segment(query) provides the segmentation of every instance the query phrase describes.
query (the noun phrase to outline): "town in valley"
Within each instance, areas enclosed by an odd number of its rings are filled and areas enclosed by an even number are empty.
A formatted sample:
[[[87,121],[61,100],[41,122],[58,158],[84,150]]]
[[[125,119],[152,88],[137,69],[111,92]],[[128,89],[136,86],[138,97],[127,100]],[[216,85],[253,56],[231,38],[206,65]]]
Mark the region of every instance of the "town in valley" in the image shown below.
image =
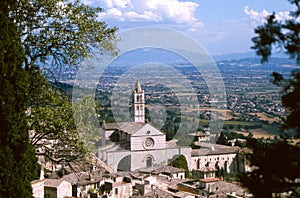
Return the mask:
[[[271,82],[273,68],[281,68],[287,76],[294,65],[287,59],[272,59],[266,64],[261,64],[257,58],[247,58],[234,60],[221,60],[215,62],[223,78],[226,94],[226,104],[219,110],[213,107],[213,103],[218,103],[217,99],[210,95],[205,81],[192,65],[185,63],[177,63],[173,66],[183,74],[193,87],[198,101],[197,105],[186,107],[187,114],[182,114],[180,101],[172,90],[163,85],[158,81],[154,82],[140,75],[127,82],[134,88],[128,91],[129,102],[118,104],[119,120],[114,119],[112,110],[113,90],[122,74],[129,70],[130,66],[116,65],[109,67],[101,77],[97,86],[95,98],[99,105],[98,116],[100,133],[92,136],[97,149],[87,158],[78,162],[71,162],[67,165],[56,165],[42,156],[38,159],[41,166],[40,178],[32,182],[33,193],[35,197],[136,197],[191,197],[251,197],[250,193],[238,183],[238,175],[253,170],[248,159],[252,151],[247,146],[249,140],[256,139],[267,142],[272,142],[281,138],[280,127],[286,114],[280,100],[280,89]],[[67,93],[71,94],[72,84],[76,71],[65,71],[60,77],[60,85]],[[219,131],[215,131],[210,125],[210,120],[215,116],[223,116],[222,126]],[[158,121],[152,116],[158,116],[160,104],[164,107],[165,112],[164,123]],[[57,143],[50,140],[41,140],[41,144],[52,146]],[[66,152],[63,146],[59,146],[60,153],[72,155],[72,151]],[[196,128],[189,127],[190,122],[197,123]],[[293,132],[289,132],[289,139],[293,143]],[[89,89],[88,85],[79,89],[84,93],[85,89]],[[179,133],[180,125],[184,125]],[[190,112],[196,113],[196,118]],[[281,65],[287,66],[282,69]]]

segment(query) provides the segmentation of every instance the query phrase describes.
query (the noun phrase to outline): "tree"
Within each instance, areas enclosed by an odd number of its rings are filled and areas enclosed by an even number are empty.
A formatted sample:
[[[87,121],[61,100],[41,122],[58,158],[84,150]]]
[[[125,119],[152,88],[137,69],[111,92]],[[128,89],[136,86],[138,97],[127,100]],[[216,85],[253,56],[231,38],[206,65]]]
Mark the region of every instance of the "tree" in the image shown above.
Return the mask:
[[[103,53],[108,52],[115,53],[114,45],[116,28],[109,28],[107,24],[97,20],[97,16],[103,9],[84,5],[78,0],[71,1],[61,0],[16,0],[3,0],[0,5],[1,28],[0,77],[1,81],[0,86],[1,90],[0,97],[1,138],[0,167],[0,189],[1,197],[31,197],[31,188],[30,183],[35,177],[36,158],[34,154],[34,148],[29,143],[29,129],[35,129],[33,136],[39,133],[32,141],[33,145],[44,138],[62,138],[59,140],[73,140],[63,143],[73,149],[73,143],[79,138],[69,131],[74,131],[74,122],[72,122],[71,105],[67,98],[50,89],[41,73],[39,68],[65,68],[69,66],[79,66],[81,61],[95,48],[101,48]],[[49,155],[53,156],[60,161],[61,155],[57,158],[53,153],[48,152]]]
[[[186,159],[183,155],[178,155],[174,156],[170,164],[171,166],[184,169],[185,171],[186,178],[187,177],[189,177],[189,171]]]
[[[241,176],[241,181],[244,186],[248,188],[255,197],[269,197],[280,196],[285,192],[291,197],[300,197],[300,185],[299,181],[300,169],[300,160],[299,162],[300,149],[299,145],[292,145],[284,141],[280,141],[273,143],[258,141],[248,138],[247,145],[252,147],[253,153],[250,157],[250,162],[254,170]],[[295,60],[298,65],[300,62],[300,37],[299,39],[300,27],[299,19],[300,11],[300,0],[288,0],[291,4],[295,5],[296,10],[290,12],[291,18],[285,21],[280,21],[276,19],[275,13],[267,17],[266,23],[256,28],[254,32],[258,35],[253,38],[254,45],[252,48],[256,50],[257,54],[262,57],[262,62],[266,62],[270,57],[274,47],[282,49],[290,58]],[[299,137],[300,133],[300,123],[298,122],[300,114],[300,73],[297,71],[292,71],[291,79],[285,78],[282,75],[276,72],[273,73],[274,83],[282,88],[282,104],[288,111],[288,115],[284,123],[284,129],[294,129]]]
[[[29,76],[22,66],[25,59],[20,37],[17,32],[15,24],[9,18],[9,11],[16,6],[15,1],[5,0],[0,3],[0,27],[1,31],[0,38],[0,113],[0,124],[1,128],[0,137],[0,197],[31,197],[31,186],[30,182],[35,179],[36,167],[36,159],[33,148],[29,142],[29,137],[25,111],[28,97],[28,88]]]
[[[298,65],[300,62],[300,24],[299,20],[300,10],[300,0],[290,0],[288,1],[296,7],[295,11],[291,11],[290,14],[291,18],[285,21],[280,21],[276,19],[275,13],[267,17],[267,22],[263,25],[260,26],[255,29],[257,36],[252,39],[254,43],[253,49],[256,50],[257,55],[262,57],[262,62],[266,62],[271,55],[273,49],[275,48],[282,49],[290,58],[295,60]],[[278,86],[282,87],[282,103],[285,108],[289,111],[289,113],[285,121],[284,128],[291,128],[296,130],[299,137],[300,133],[300,122],[297,121],[300,115],[300,75],[299,71],[292,71],[290,79],[284,77],[280,74],[276,72],[273,73],[273,82]]]
[[[83,160],[86,156],[87,150],[79,136],[78,132],[75,125],[71,103],[68,96],[57,87],[49,82],[43,75],[39,68],[35,67],[35,72],[32,76],[32,82],[30,85],[30,95],[29,106],[27,115],[30,133],[31,137],[30,138],[31,143],[36,149],[36,155],[41,157],[41,161],[48,160],[46,161],[51,162],[54,166],[58,164],[65,166],[68,166],[72,162]]]
[[[216,142],[218,144],[224,145],[228,145],[228,143],[227,136],[222,132],[221,132],[219,137]]]
[[[69,1],[65,0],[19,0],[16,5],[10,9],[9,14],[10,19],[14,22],[17,32],[22,39],[21,41],[25,54],[25,58],[23,62],[25,70],[31,77],[29,78],[28,107],[30,113],[28,119],[32,133],[31,143],[36,147],[39,152],[38,155],[45,155],[51,162],[65,164],[78,158],[82,158],[86,150],[81,140],[78,135],[78,130],[75,125],[72,110],[72,106],[68,97],[55,87],[50,84],[43,75],[41,68],[46,69],[51,73],[56,69],[64,69],[70,67],[78,67],[83,59],[88,56],[96,48],[100,49],[103,53],[110,52],[108,54],[112,55],[116,53],[114,46],[116,27],[109,28],[105,22],[99,21],[96,18],[103,9],[88,6],[83,4],[80,0]],[[72,150],[72,155],[61,155],[62,146],[67,146],[63,151]],[[50,146],[42,143],[50,140],[56,144]]]
[[[272,197],[276,196],[280,197],[281,193],[287,192],[291,192],[290,197],[300,197],[300,190],[299,192],[300,183],[296,181],[299,179],[300,171],[299,165],[300,163],[300,147],[294,146],[281,141],[276,143],[271,144],[261,143],[257,141],[256,143],[252,145],[253,153],[250,157],[251,166],[255,168],[252,172],[245,174],[240,178],[243,185],[248,188],[252,194],[256,197]]]
[[[22,38],[22,44],[26,55],[25,68],[28,69],[38,64],[54,67],[55,66],[79,66],[83,58],[89,55],[93,48],[100,48],[106,51],[115,52],[114,44],[116,27],[110,28],[103,22],[97,20],[97,16],[103,10],[100,8],[96,8],[85,5],[79,0],[70,1],[66,0],[39,0],[37,1],[29,0],[18,1],[18,5],[10,12],[10,16],[17,26],[17,30]]]

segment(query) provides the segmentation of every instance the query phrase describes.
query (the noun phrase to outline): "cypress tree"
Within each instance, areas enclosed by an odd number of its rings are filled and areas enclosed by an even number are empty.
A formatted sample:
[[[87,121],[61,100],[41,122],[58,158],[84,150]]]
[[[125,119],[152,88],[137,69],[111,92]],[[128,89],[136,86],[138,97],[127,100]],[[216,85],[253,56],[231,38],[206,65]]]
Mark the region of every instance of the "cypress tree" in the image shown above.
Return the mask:
[[[17,34],[14,22],[9,19],[9,10],[15,6],[15,1],[11,0],[2,0],[0,4],[0,27],[1,31],[0,38],[0,163],[0,197],[32,197],[32,191],[30,183],[35,177],[36,169],[36,158],[34,152],[34,150],[29,141],[29,133],[26,118],[26,106],[28,99],[28,77],[27,73],[24,69],[23,65],[25,57],[21,42],[20,36]]]

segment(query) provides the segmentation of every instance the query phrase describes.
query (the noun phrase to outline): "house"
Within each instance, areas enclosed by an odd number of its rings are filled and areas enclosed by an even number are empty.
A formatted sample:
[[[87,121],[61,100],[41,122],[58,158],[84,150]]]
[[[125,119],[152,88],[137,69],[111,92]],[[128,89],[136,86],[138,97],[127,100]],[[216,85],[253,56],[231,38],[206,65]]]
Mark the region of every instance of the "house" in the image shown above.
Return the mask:
[[[78,173],[71,173],[67,175],[65,175],[62,179],[70,183],[72,187],[72,192],[71,196],[75,197],[79,197],[86,196],[89,194],[94,193],[98,194],[98,193],[100,186],[104,184],[105,180],[106,179],[101,176],[103,175],[99,175],[91,173],[84,173],[80,172]]]
[[[162,167],[154,169],[153,174],[157,174],[158,176],[158,174],[170,176],[171,179],[180,179],[184,180],[185,178],[185,170],[181,168],[178,168],[170,166],[162,166]]]
[[[181,168],[178,168],[166,165],[156,165],[158,166],[148,167],[142,168],[137,170],[138,172],[155,175],[159,175],[168,177],[170,179],[180,179],[184,180],[185,178],[185,170]]]
[[[196,141],[201,142],[209,142],[211,138],[211,136],[209,132],[204,132],[198,131],[194,133],[190,133],[189,136],[196,137]]]
[[[32,192],[33,197],[36,198],[44,198],[44,184],[45,180],[43,178],[42,180],[40,179],[36,180],[35,180],[31,182]]]
[[[46,178],[44,184],[44,192],[45,198],[64,198],[62,197],[72,196],[72,187],[71,183],[67,181],[62,178],[58,179],[50,179]]]
[[[42,167],[40,170],[40,172],[39,179],[37,179],[31,182],[32,192],[33,197],[36,198],[44,198],[44,182],[45,184],[44,171]]]
[[[133,194],[133,186],[131,182],[131,181],[124,179],[124,177],[115,177],[115,178],[108,180],[107,179],[103,185],[99,187],[103,189],[103,194],[106,194],[107,197],[112,198],[122,198],[131,197]]]

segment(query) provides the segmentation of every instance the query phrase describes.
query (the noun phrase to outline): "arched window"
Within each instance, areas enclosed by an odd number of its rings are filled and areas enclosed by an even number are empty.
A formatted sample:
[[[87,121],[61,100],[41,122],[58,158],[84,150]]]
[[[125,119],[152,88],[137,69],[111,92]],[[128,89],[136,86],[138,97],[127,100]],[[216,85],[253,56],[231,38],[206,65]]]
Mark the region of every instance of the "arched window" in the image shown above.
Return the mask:
[[[146,166],[148,167],[152,167],[152,157],[148,156],[146,159]]]
[[[229,173],[229,166],[228,161],[225,161],[224,166],[225,172],[228,173]]]
[[[198,159],[197,164],[197,169],[200,169],[201,168],[200,159]]]

